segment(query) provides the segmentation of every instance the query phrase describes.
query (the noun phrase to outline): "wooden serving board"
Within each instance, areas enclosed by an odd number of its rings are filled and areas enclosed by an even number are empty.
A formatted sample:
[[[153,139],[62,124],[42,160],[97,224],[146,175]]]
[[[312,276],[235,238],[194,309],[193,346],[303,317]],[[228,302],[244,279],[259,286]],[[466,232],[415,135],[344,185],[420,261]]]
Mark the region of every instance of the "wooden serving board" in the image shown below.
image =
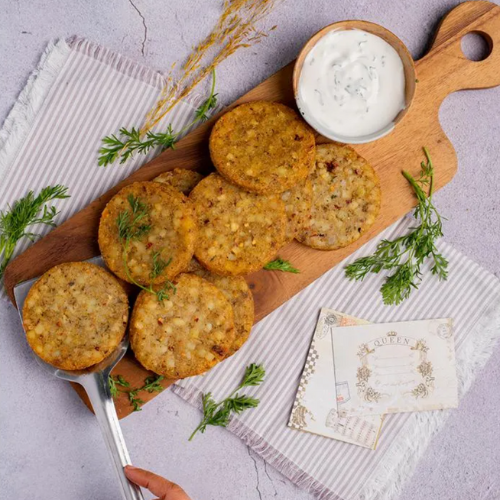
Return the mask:
[[[442,20],[429,53],[416,63],[418,83],[415,97],[409,113],[391,134],[373,143],[356,146],[356,150],[372,164],[380,177],[382,189],[382,210],[374,226],[360,240],[346,248],[334,251],[318,251],[293,242],[279,252],[281,256],[289,260],[302,271],[299,275],[285,273],[260,271],[249,276],[248,281],[255,297],[256,321],[260,320],[410,210],[416,203],[411,188],[401,174],[403,168],[417,175],[423,157],[422,146],[428,147],[436,168],[436,190],[452,180],[457,168],[457,159],[453,147],[440,126],[438,112],[443,99],[450,93],[464,89],[486,88],[500,85],[500,7],[488,1],[464,2],[454,9]],[[168,150],[147,164],[40,240],[10,263],[5,272],[5,286],[11,299],[15,303],[13,291],[16,284],[42,274],[54,265],[64,262],[84,260],[98,255],[97,233],[99,218],[104,206],[115,193],[131,182],[149,180],[161,173],[177,167],[200,170],[211,168],[207,140],[216,117],[199,127],[178,143],[175,150]],[[256,100],[274,100],[293,106],[292,78],[293,62],[236,101],[229,109],[244,102]],[[468,60],[461,51],[461,37],[470,32],[480,33],[487,41],[492,53],[479,63]],[[114,373],[121,374],[135,386],[140,386],[148,374],[129,353],[116,368]],[[132,412],[127,399],[123,394],[115,403],[120,418]],[[156,394],[142,394],[144,401],[153,398]],[[86,403],[88,402],[81,388],[75,387]],[[318,137],[318,142],[327,142],[324,138]],[[165,388],[173,381],[165,381]]]

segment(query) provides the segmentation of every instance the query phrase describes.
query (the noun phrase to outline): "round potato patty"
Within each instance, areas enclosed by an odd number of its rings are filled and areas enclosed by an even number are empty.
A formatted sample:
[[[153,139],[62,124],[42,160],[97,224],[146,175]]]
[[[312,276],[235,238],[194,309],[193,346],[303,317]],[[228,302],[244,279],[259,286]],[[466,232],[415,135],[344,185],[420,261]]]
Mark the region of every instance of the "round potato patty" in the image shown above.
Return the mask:
[[[297,239],[306,245],[317,249],[330,250],[344,247],[357,240],[374,222],[380,210],[381,194],[379,179],[373,168],[349,146],[334,143],[316,146],[316,165],[310,176],[313,188],[313,201],[310,219],[304,229],[298,233]]]
[[[191,192],[190,197],[195,207],[199,233],[195,251],[195,255],[204,267],[217,274],[228,275],[244,275],[258,270],[274,257],[285,241],[286,214],[283,202],[278,195],[261,195],[248,192],[224,180],[220,175],[213,173],[201,181]]]
[[[234,354],[247,340],[254,322],[254,302],[252,294],[245,279],[240,276],[222,276],[213,273],[203,268],[194,258],[189,265],[188,272],[192,273],[208,281],[216,286],[224,295],[233,307],[235,331],[235,338],[228,355]]]
[[[163,183],[181,192],[185,195],[188,196],[194,187],[202,180],[204,176],[198,172],[186,169],[182,169],[176,168],[176,169],[163,173],[152,180],[155,182]]]
[[[296,112],[284,105],[273,102],[258,101],[243,104],[226,113],[215,124],[210,135],[209,146],[212,160],[219,173],[233,183],[249,191],[265,194],[282,192],[305,180],[314,164],[314,151],[315,141],[313,133]]]
[[[163,184],[155,182],[137,182],[127,186],[120,191],[108,202],[101,216],[98,238],[101,254],[110,270],[125,281],[142,285],[159,284],[172,279],[186,268],[193,255],[198,232],[194,215],[194,209],[188,199],[181,193]],[[132,229],[127,233],[126,228]]]
[[[289,241],[293,240],[306,225],[309,221],[311,210],[313,193],[311,180],[308,178],[304,184],[300,184],[291,189],[286,191],[281,194],[281,198],[285,204],[285,209],[287,217],[286,236],[286,240]]]
[[[23,323],[29,345],[40,358],[59,369],[70,370],[83,369],[100,362],[114,351],[124,336],[128,319],[128,298],[118,280],[99,266],[85,262],[73,262],[56,265],[39,278],[31,288],[23,306]]]
[[[133,311],[130,330],[131,347],[138,361],[147,369],[171,379],[184,378],[205,372],[227,356],[234,341],[235,334],[234,330],[233,309],[224,295],[216,286],[197,276],[189,274],[181,274],[176,284],[177,290],[168,300],[158,301],[155,295],[142,290],[137,299]]]

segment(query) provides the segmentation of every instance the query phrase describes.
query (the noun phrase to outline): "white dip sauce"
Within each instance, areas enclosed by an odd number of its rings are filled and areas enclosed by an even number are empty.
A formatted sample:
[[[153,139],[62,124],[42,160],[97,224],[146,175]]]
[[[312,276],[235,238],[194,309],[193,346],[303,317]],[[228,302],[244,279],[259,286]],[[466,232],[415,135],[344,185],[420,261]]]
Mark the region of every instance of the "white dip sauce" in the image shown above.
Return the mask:
[[[299,108],[306,118],[310,117],[323,128],[336,135],[347,137],[360,137],[378,132],[390,125],[398,114],[405,106],[405,80],[403,63],[395,49],[380,37],[361,30],[343,30],[331,32],[322,37],[306,56],[299,79]]]

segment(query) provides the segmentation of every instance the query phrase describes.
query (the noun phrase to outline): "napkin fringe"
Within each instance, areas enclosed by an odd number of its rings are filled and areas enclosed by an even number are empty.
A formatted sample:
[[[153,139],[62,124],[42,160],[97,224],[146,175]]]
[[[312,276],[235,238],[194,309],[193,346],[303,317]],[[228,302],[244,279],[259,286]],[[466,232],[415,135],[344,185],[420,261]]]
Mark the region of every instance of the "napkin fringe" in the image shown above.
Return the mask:
[[[65,40],[52,41],[48,44],[41,57],[36,70],[32,73],[7,117],[0,132],[0,177],[5,177],[26,140],[35,120],[50,90],[72,50],[78,51],[132,78],[138,79],[161,90],[166,80],[161,73],[139,63],[119,53],[108,49],[101,45],[75,36]],[[186,96],[183,101],[196,109],[205,101],[207,97],[194,90],[190,95]],[[217,106],[215,114],[222,108]],[[161,122],[158,127],[162,126]]]
[[[297,486],[309,492],[321,500],[343,500],[341,497],[332,492],[324,485],[305,472],[297,465],[287,457],[281,453],[257,433],[238,420],[232,419],[226,428],[241,439],[245,444],[251,448],[267,462]],[[202,393],[197,387],[184,387],[176,384],[172,387],[172,391],[195,407],[202,410]]]
[[[129,77],[139,80],[160,90],[161,90],[165,82],[165,78],[161,73],[139,63],[132,59],[92,41],[74,36],[67,41],[71,48],[96,60]]]
[[[127,76],[141,81],[160,90],[162,89],[166,81],[164,74],[140,63],[118,52],[113,51],[104,46],[86,39],[75,36],[67,40],[69,45],[72,49],[84,54],[102,63]],[[182,102],[186,103],[196,108],[205,101],[207,97],[199,93],[196,89],[182,99]],[[221,107],[217,106],[215,112],[220,111]],[[191,130],[189,129],[186,134]]]
[[[356,498],[360,500],[391,500],[400,495],[406,482],[412,475],[417,464],[433,437],[441,429],[453,410],[444,410],[428,412],[414,412],[404,427],[405,436],[399,435],[393,442],[383,459],[370,476]],[[500,296],[496,295],[485,307],[482,318],[478,322],[457,353],[456,360],[458,384],[459,400],[464,396],[471,386],[479,372],[490,358],[500,336]]]
[[[7,174],[30,131],[37,115],[43,105],[45,99],[68,57],[71,49],[67,42],[63,39],[56,41],[50,41],[44,51],[36,68],[29,77],[26,85],[19,95],[17,100],[5,120],[0,133],[0,177],[4,178]]]
[[[405,436],[399,435],[394,441],[382,460],[365,483],[357,492],[346,497],[350,500],[391,500],[400,495],[406,482],[411,476],[418,462],[432,439],[444,425],[452,410],[421,412],[414,412],[404,427]],[[479,372],[490,358],[500,336],[500,296],[496,295],[485,307],[480,319],[457,353],[456,359],[459,399],[465,395]],[[232,419],[227,428],[271,465],[300,488],[305,490],[322,500],[342,500],[342,498],[305,472],[292,461],[277,450],[263,438],[239,420]],[[202,410],[201,400],[202,392],[195,387],[184,387],[174,384],[173,391],[194,406]]]
[[[296,464],[277,450],[260,436],[241,422],[233,419],[228,427],[230,431],[239,437],[245,444],[251,448],[267,462],[298,487],[312,494],[316,497],[322,500],[342,500],[342,498],[326,488],[327,487],[315,479],[305,472]]]

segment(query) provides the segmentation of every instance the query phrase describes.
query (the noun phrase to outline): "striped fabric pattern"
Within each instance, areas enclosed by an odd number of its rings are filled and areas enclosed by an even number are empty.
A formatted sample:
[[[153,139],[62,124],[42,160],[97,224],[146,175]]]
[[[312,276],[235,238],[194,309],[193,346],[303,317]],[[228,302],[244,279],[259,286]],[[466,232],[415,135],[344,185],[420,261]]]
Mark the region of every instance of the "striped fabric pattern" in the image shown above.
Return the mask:
[[[82,39],[72,39],[62,43],[62,50],[67,50],[67,57],[20,147],[14,160],[7,165],[0,165],[0,210],[26,194],[30,189],[36,192],[48,185],[63,184],[69,188],[70,199],[57,201],[53,203],[61,212],[55,221],[59,224],[87,205],[158,154],[158,150],[151,150],[146,156],[140,155],[128,160],[124,165],[114,164],[105,168],[97,165],[98,152],[102,137],[117,132],[119,128],[137,126],[142,123],[145,114],[154,104],[164,83],[161,75],[109,50]],[[192,120],[194,110],[202,100],[197,96],[178,104],[170,114],[156,127],[161,130],[167,123],[172,123],[174,130],[178,130]],[[43,235],[50,231],[50,227],[34,226],[34,233]],[[25,239],[17,248],[16,254],[21,254],[31,243]],[[2,286],[1,297],[6,296]]]
[[[415,221],[409,216],[392,226],[291,299],[256,325],[247,344],[236,354],[204,375],[180,381],[174,389],[178,395],[201,408],[201,393],[212,391],[216,399],[225,395],[238,385],[245,367],[252,362],[263,363],[267,373],[265,383],[259,388],[245,391],[262,399],[258,409],[245,412],[230,422],[229,428],[294,482],[325,499],[343,499],[390,498],[387,493],[396,477],[386,473],[386,480],[376,486],[369,486],[375,476],[380,479],[381,471],[402,466],[398,461],[415,448],[408,436],[425,441],[429,438],[428,423],[438,414],[443,418],[451,411],[393,414],[385,418],[377,450],[371,450],[288,428],[287,423],[320,309],[326,307],[376,323],[447,317],[454,319],[457,360],[462,396],[470,380],[474,356],[470,356],[471,344],[478,350],[482,340],[489,344],[489,328],[474,329],[483,317],[492,317],[490,309],[500,303],[500,281],[445,243],[438,245],[450,262],[450,276],[446,282],[439,282],[426,268],[423,283],[410,299],[399,306],[383,306],[379,290],[383,278],[373,275],[361,283],[347,281],[344,275],[344,265],[358,257],[372,253],[380,239],[396,237],[404,233]],[[394,447],[399,449],[395,463]]]
[[[240,381],[244,366],[252,362],[263,362],[268,374],[264,385],[253,390],[262,401],[258,409],[246,412],[232,422],[228,428],[295,483],[326,499],[360,499],[389,498],[400,489],[401,478],[409,474],[432,435],[443,422],[447,412],[392,415],[385,420],[377,452],[286,428],[287,422],[320,307],[330,307],[373,322],[394,321],[449,316],[454,318],[456,327],[457,361],[463,393],[489,355],[495,334],[490,327],[500,314],[491,307],[500,298],[500,286],[497,279],[447,245],[440,246],[450,261],[450,279],[445,283],[439,283],[426,272],[426,280],[412,298],[399,307],[386,307],[381,303],[379,291],[380,277],[371,277],[361,284],[348,282],[343,275],[342,264],[331,270],[258,324],[246,345],[234,356],[203,376],[185,380],[174,387],[174,391],[193,404],[200,405],[200,394],[209,390],[217,397],[225,394]],[[131,159],[125,164],[101,168],[97,167],[97,152],[103,136],[117,131],[121,127],[137,126],[158,95],[163,82],[162,75],[81,38],[57,43],[59,65],[51,83],[37,98],[22,94],[20,101],[29,103],[19,112],[15,107],[0,136],[0,209],[4,209],[32,189],[36,192],[44,186],[61,183],[67,186],[72,198],[54,203],[62,211],[56,222],[61,223],[154,156],[158,151]],[[159,127],[171,122],[176,130],[188,123],[202,98],[193,98],[177,106]],[[381,237],[392,237],[405,231],[410,223],[408,218],[387,229]],[[378,239],[362,247],[351,259],[373,252]],[[50,228],[35,227],[35,232],[44,235]],[[21,253],[30,243],[24,242],[16,251]],[[55,58],[47,54],[46,65]]]

